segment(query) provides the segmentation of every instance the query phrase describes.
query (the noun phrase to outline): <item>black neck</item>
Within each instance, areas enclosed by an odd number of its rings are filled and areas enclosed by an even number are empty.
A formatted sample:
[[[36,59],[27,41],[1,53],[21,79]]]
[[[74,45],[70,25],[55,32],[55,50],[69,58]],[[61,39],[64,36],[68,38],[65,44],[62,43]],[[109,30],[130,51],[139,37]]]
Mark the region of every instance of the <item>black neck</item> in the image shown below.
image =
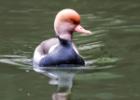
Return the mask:
[[[72,41],[60,38],[58,35],[57,37],[59,40],[60,44],[65,45],[66,46],[71,45]]]

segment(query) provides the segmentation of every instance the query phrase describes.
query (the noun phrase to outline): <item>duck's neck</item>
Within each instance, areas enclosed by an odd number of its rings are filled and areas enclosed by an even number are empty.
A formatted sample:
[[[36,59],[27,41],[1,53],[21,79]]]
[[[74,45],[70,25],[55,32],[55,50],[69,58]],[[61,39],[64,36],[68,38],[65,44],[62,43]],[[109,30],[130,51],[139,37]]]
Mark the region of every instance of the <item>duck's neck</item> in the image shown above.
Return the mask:
[[[72,42],[72,39],[70,40],[62,38],[58,36],[59,41],[61,45],[66,46],[71,46]]]
[[[73,33],[74,32],[63,32],[61,31],[58,36],[62,39],[70,41],[72,41]]]

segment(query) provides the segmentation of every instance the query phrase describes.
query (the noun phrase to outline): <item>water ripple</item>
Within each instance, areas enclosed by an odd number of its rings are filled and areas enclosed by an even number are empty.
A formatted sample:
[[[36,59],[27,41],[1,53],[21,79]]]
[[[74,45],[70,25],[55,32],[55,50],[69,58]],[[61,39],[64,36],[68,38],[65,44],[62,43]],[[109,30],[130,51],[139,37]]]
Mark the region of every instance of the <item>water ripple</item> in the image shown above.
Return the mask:
[[[19,66],[20,70],[21,69],[31,70],[32,69],[32,65],[31,61],[32,63],[31,59],[27,58],[26,56],[12,55],[0,55],[0,63],[3,63],[12,65]]]
[[[66,70],[69,71],[81,73],[90,73],[100,70],[111,68],[114,67],[111,64],[116,62],[118,60],[115,58],[99,58],[97,59],[91,60],[87,60],[86,63],[86,67],[80,66],[82,67],[76,67],[64,68],[52,67],[48,67],[44,69],[44,67],[42,68],[41,69],[49,71],[51,70],[66,71]],[[0,63],[3,63],[12,65],[19,66],[18,68],[21,69],[28,70],[32,70],[32,59],[30,59],[25,56],[13,55],[0,55]],[[104,63],[108,63],[108,65],[107,65],[100,67],[96,66],[96,64],[106,64]],[[110,66],[109,64],[110,63]]]
[[[89,43],[79,47],[78,49],[81,50],[85,50],[92,49],[98,47],[105,46],[100,42],[102,41],[99,42]]]

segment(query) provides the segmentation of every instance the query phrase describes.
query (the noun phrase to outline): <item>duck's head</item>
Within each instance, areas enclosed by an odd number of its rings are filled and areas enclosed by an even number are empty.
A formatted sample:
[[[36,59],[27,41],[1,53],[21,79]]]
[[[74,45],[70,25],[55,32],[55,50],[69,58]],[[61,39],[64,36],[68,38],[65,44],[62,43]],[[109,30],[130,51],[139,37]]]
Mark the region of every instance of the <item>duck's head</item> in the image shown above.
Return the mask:
[[[63,10],[62,10],[59,12],[58,13],[56,16],[54,23],[54,28],[57,36],[58,36],[63,39],[70,40],[72,39],[72,33],[74,32],[78,32],[84,34],[91,34],[91,31],[84,29],[80,24],[80,16],[75,10],[71,9],[65,9]]]

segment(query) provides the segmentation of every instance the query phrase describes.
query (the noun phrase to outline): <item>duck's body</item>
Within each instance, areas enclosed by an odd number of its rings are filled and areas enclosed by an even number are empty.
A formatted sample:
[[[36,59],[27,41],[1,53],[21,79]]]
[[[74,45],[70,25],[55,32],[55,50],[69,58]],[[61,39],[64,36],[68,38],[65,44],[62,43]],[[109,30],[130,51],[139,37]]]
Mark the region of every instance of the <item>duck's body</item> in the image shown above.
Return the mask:
[[[36,47],[34,54],[33,60],[33,64],[41,67],[54,66],[61,66],[65,67],[70,66],[85,65],[85,63],[81,56],[80,56],[78,51],[76,48],[76,47],[72,41],[72,34],[75,30],[76,32],[89,33],[87,34],[91,33],[90,31],[86,30],[82,27],[80,25],[80,17],[78,13],[71,9],[67,9],[60,11],[57,15],[55,21],[55,25],[54,23],[55,30],[57,37],[49,39],[44,41]]]
[[[43,57],[39,64],[39,66],[57,66],[55,65],[60,66],[64,66],[62,67],[70,65],[71,66],[80,65],[84,65],[84,61],[75,50],[74,51],[73,45],[71,41],[63,40],[64,39],[59,39],[59,43],[53,46],[49,51],[47,55]]]

